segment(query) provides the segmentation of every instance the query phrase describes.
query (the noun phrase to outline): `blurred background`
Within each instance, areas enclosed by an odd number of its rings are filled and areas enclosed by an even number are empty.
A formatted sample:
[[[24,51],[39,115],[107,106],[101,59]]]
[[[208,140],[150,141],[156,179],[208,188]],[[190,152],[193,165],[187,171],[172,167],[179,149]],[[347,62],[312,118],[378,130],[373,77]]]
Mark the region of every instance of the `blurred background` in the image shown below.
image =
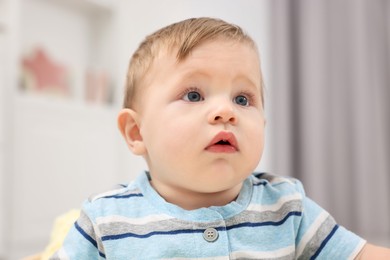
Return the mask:
[[[259,46],[266,89],[266,111],[267,121],[265,154],[257,170],[299,178],[305,186],[307,195],[331,213],[339,223],[374,243],[390,247],[390,102],[390,2],[386,0],[169,0],[162,1],[106,0],[0,0],[0,259],[16,259],[42,251],[48,242],[54,219],[70,209],[79,208],[83,200],[91,194],[108,188],[117,183],[128,183],[146,166],[142,159],[134,156],[128,150],[116,127],[116,116],[121,106],[124,81],[129,58],[145,36],[161,27],[186,18],[204,16],[218,17],[241,26],[252,36]]]

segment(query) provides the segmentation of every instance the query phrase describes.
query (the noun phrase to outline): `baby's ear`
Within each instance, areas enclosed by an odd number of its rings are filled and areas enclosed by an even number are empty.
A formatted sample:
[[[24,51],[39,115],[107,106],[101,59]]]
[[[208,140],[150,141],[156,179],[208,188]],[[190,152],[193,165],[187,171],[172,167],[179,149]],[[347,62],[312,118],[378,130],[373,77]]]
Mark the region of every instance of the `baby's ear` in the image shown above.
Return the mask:
[[[146,150],[140,131],[138,118],[138,114],[134,110],[125,108],[120,111],[118,115],[118,127],[128,146],[132,152],[136,155],[145,155]]]

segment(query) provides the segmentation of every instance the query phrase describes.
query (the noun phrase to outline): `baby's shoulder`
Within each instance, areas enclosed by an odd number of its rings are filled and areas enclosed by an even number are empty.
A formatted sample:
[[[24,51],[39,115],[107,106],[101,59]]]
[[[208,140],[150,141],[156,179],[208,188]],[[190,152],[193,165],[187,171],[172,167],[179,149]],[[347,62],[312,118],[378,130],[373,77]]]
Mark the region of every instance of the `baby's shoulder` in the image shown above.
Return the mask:
[[[111,189],[91,195],[88,199],[84,201],[82,208],[82,212],[88,215],[88,216],[92,221],[96,221],[100,218],[105,217],[116,215],[117,216],[132,216],[135,212],[134,208],[138,209],[144,204],[143,195],[139,189],[134,183],[124,185],[120,184],[113,187]]]

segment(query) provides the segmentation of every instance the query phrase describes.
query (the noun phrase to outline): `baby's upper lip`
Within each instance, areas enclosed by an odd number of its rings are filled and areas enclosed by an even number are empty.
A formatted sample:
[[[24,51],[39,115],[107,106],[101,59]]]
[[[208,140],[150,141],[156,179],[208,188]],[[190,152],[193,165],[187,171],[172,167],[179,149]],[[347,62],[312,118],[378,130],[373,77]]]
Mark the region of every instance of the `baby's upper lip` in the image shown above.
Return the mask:
[[[211,146],[214,145],[215,145],[219,142],[223,142],[234,147],[237,151],[238,149],[238,144],[235,136],[233,133],[225,131],[221,131],[216,135],[215,136],[208,145],[206,149]]]

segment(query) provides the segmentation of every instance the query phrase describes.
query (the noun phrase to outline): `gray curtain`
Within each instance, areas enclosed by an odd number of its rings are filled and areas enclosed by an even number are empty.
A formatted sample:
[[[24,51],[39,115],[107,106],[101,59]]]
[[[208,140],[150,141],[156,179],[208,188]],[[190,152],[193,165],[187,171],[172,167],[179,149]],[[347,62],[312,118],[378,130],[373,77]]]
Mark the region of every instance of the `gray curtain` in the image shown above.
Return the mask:
[[[294,176],[302,181],[308,195],[333,215],[339,223],[372,242],[390,246],[390,0],[271,0],[272,47],[270,84],[269,89],[272,137],[272,169],[279,174]]]

